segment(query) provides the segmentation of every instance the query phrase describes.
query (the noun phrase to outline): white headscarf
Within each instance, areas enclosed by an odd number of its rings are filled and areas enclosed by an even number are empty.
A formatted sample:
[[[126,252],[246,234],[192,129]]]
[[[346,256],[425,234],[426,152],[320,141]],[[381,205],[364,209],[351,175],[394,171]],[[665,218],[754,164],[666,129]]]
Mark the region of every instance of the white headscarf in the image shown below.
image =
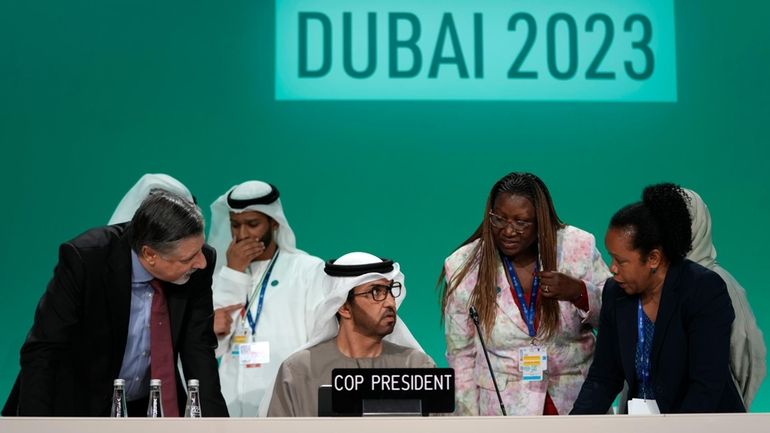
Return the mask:
[[[346,302],[349,291],[355,287],[380,279],[392,280],[401,283],[402,287],[401,295],[396,300],[396,308],[399,308],[406,296],[406,288],[404,282],[404,276],[398,263],[393,262],[392,270],[383,273],[373,272],[360,275],[347,277],[323,276],[322,286],[325,292],[324,300],[317,305],[314,312],[314,330],[307,343],[299,348],[296,352],[302,351],[335,337],[339,331],[339,325],[336,315],[339,309]],[[393,332],[384,339],[392,343],[422,351],[424,351],[399,316],[396,321]],[[384,260],[368,253],[360,252],[351,252],[333,261],[332,265],[357,266],[382,263]],[[275,383],[275,377],[267,389],[260,404],[259,416],[263,417],[267,415]]]
[[[683,188],[684,193],[689,197],[689,201],[688,205],[692,219],[692,249],[687,256],[688,259],[712,270],[716,263],[717,252],[712,242],[711,223],[711,219],[709,211],[705,203],[695,191]]]
[[[178,195],[186,199],[191,202],[194,202],[194,198],[188,188],[176,179],[166,174],[159,173],[157,174],[144,174],[138,181],[125,195],[118,205],[108,223],[110,225],[127,222],[133,218],[134,214],[144,200],[149,195],[152,190],[159,189],[167,191]]]
[[[268,183],[254,180],[235,185],[211,204],[211,228],[207,242],[217,251],[217,256],[222,259],[217,260],[215,274],[226,262],[225,258],[227,250],[232,240],[230,225],[230,212],[239,213],[250,211],[256,211],[264,214],[272,218],[279,224],[274,238],[280,250],[300,254],[306,254],[305,252],[297,249],[295,236],[284,213],[277,189]],[[228,202],[228,196],[233,200],[256,200],[270,196],[272,193],[276,196],[275,200],[265,204],[251,204],[242,208],[232,208]]]
[[[346,302],[349,291],[355,287],[380,279],[392,280],[401,283],[402,287],[401,295],[395,299],[397,310],[406,296],[406,290],[403,273],[401,273],[399,264],[394,262],[392,270],[384,273],[372,272],[357,276],[343,277],[324,275],[322,284],[326,294],[324,300],[315,308],[314,315],[315,321],[314,330],[308,342],[302,349],[314,346],[336,336],[339,330],[339,325],[336,316],[339,309]],[[421,347],[402,320],[398,318],[392,333],[384,338],[386,340],[399,345],[413,348],[422,351]],[[334,261],[333,265],[354,266],[383,263],[383,260],[371,254],[362,252],[351,252]]]
[[[730,354],[730,365],[734,380],[748,410],[766,374],[766,357],[767,353],[763,336],[757,325],[755,317],[748,302],[745,290],[730,273],[719,265],[716,259],[717,253],[712,241],[711,218],[706,204],[696,192],[682,188],[689,199],[688,205],[692,219],[692,248],[687,258],[717,273],[725,282],[735,313],[735,319],[732,326]]]

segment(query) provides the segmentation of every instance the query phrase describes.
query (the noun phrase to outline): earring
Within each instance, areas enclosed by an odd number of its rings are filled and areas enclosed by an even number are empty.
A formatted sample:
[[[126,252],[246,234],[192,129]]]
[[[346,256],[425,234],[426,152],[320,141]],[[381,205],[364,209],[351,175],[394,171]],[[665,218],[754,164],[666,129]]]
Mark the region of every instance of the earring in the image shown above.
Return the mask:
[[[657,267],[651,269],[651,273],[654,274],[657,272]]]

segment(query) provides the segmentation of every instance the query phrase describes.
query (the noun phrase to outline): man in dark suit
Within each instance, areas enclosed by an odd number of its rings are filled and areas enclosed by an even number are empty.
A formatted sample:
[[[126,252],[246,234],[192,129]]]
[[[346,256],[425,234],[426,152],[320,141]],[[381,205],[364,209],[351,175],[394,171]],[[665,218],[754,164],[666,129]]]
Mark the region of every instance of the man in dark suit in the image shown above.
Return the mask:
[[[109,416],[114,378],[125,378],[129,416],[144,416],[147,405],[150,378],[168,377],[162,387],[165,413],[173,415],[183,413],[186,395],[176,363],[180,359],[186,379],[199,379],[203,416],[228,416],[221,392],[214,350],[217,343],[213,330],[213,311],[211,285],[215,259],[215,250],[204,244],[203,217],[197,206],[178,196],[164,191],[156,191],[143,201],[131,222],[92,229],[60,246],[58,263],[54,275],[38,305],[33,325],[21,350],[21,371],[2,415],[41,416]]]

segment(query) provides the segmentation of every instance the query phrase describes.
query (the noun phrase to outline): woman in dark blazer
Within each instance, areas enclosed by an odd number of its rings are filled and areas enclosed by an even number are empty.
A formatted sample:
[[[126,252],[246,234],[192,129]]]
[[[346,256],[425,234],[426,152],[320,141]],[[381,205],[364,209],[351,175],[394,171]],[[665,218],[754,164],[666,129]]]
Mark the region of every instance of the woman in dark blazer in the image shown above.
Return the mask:
[[[629,387],[629,399],[638,399],[645,404],[652,402],[663,413],[724,412],[745,412],[740,396],[730,376],[729,365],[730,334],[734,313],[725,284],[717,274],[684,258],[691,247],[691,222],[683,191],[674,184],[658,184],[644,189],[643,201],[624,207],[613,216],[605,238],[605,245],[612,258],[610,269],[614,276],[605,284],[595,357],[571,414],[605,414],[626,381]]]

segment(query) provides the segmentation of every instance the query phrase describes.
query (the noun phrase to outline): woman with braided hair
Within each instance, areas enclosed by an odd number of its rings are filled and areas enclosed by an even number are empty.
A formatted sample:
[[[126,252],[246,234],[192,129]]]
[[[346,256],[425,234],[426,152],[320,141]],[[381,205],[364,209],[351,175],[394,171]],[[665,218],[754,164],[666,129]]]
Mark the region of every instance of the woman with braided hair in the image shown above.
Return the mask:
[[[489,194],[481,223],[469,239],[447,258],[440,280],[443,284],[442,305],[449,366],[455,369],[456,415],[498,415],[502,412],[491,373],[494,373],[507,414],[520,415],[565,414],[571,409],[592,359],[595,340],[593,330],[598,324],[602,286],[610,274],[597,249],[593,235],[563,223],[557,215],[548,190],[542,180],[530,173],[511,173],[495,183]],[[482,335],[478,336],[469,312],[470,307],[477,309]],[[486,341],[492,372],[488,368],[479,337]]]
[[[612,217],[605,238],[605,245],[612,258],[610,269],[615,277],[605,285],[595,357],[572,413],[577,414],[605,414],[625,382],[629,388],[629,413],[741,412],[745,410],[729,369],[730,335],[734,312],[724,281],[714,272],[685,258],[691,247],[691,221],[685,193],[676,185],[665,183],[645,187],[642,201],[624,207]]]

